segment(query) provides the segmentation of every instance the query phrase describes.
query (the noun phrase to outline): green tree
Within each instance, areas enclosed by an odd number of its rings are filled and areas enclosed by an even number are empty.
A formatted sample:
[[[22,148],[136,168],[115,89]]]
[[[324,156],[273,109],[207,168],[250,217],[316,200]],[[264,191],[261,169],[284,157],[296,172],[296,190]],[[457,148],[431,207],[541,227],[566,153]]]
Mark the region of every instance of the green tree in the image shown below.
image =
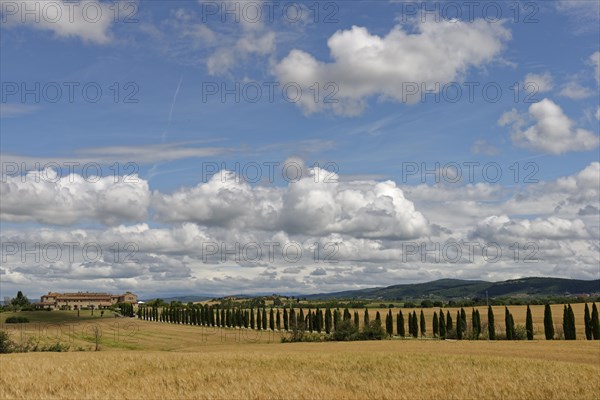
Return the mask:
[[[527,339],[529,340],[533,340],[534,336],[533,325],[532,313],[529,305],[527,306],[526,323]]]
[[[13,307],[25,307],[30,305],[30,301],[27,297],[23,295],[22,291],[18,291],[18,292],[15,298],[11,299],[11,302],[10,302]]]
[[[513,330],[511,326],[511,321],[510,317],[511,317],[510,313],[507,307],[505,307],[505,324],[506,336],[507,340],[512,340],[513,338]]]
[[[587,303],[585,303],[584,316],[585,332],[586,340],[592,340],[593,337],[592,332],[592,320],[590,315],[589,308]]]
[[[552,315],[551,308],[549,304],[545,304],[544,317],[544,328],[545,336],[546,340],[552,340],[554,337],[554,328]]]
[[[288,315],[287,308],[284,308],[283,313],[283,320],[284,330],[287,331],[289,330],[289,326]]]
[[[251,329],[254,329],[255,327],[255,317],[254,310],[251,306],[250,311],[250,325]]]
[[[600,340],[600,323],[599,319],[598,310],[596,305],[594,302],[592,309],[592,318],[591,316],[592,322],[592,335],[594,340]]]
[[[381,326],[381,317],[379,311],[376,312],[376,316],[375,320],[378,321],[378,322]]]
[[[460,317],[461,325],[462,323],[461,329],[463,333],[466,333],[467,329],[467,318],[465,310],[461,307],[460,313]]]
[[[393,319],[391,311],[391,309],[389,309],[388,313],[386,316],[386,331],[389,336],[392,336],[393,334]]]
[[[573,310],[570,304],[568,306],[569,321],[570,339],[572,340],[576,340],[576,331],[575,318]]]
[[[280,311],[281,310],[277,309],[276,320],[276,327],[279,332],[281,329],[281,318]]]
[[[495,326],[494,315],[493,310],[491,306],[488,306],[488,332],[489,340],[495,340]]]
[[[270,309],[269,318],[269,327],[271,331],[274,331],[275,327],[274,320],[274,312],[273,308]]]
[[[426,323],[423,311],[421,309],[420,316],[420,329],[421,337],[426,336]]]
[[[446,325],[443,311],[441,310],[440,309],[438,320],[439,318],[439,335],[441,339],[445,339],[446,335]]]
[[[413,323],[413,337],[417,338],[418,336],[418,322],[417,318],[416,311],[413,311],[413,317],[412,315]]]
[[[402,311],[400,310],[398,314],[397,321],[397,331],[399,336],[404,337],[405,337],[405,328],[404,317]]]
[[[335,309],[333,315],[333,320],[334,330],[335,332],[338,328],[340,320],[339,314],[339,310],[337,309]]]
[[[267,308],[263,307],[262,316],[262,326],[263,330],[267,330],[267,316],[266,309]]]
[[[463,336],[463,326],[461,314],[458,310],[457,313],[457,317],[456,330],[457,340],[462,340]]]
[[[453,330],[453,321],[449,311],[447,311],[446,320],[446,330],[449,331]]]
[[[354,323],[356,327],[357,331],[359,329],[360,321],[360,317],[358,311],[354,311]]]
[[[261,330],[262,328],[262,317],[260,308],[257,309],[256,320],[256,326],[258,330]]]
[[[437,312],[434,311],[433,318],[432,327],[433,331],[433,335],[434,337],[438,337],[439,335],[439,323],[438,319]]]
[[[331,310],[329,307],[326,309],[325,316],[325,331],[327,334],[331,333],[332,323],[332,317]]]
[[[369,309],[365,308],[364,315],[364,326],[367,326],[368,325],[370,321],[369,320],[369,315],[368,310]]]

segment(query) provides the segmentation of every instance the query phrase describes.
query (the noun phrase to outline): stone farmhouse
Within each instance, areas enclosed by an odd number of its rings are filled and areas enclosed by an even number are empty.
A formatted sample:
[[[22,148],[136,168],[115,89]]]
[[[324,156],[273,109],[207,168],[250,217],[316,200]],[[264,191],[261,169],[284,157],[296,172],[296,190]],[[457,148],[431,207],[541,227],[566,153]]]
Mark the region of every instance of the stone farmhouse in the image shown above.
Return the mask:
[[[137,296],[131,292],[127,292],[123,294],[118,294],[86,292],[66,293],[48,292],[48,294],[41,296],[40,302],[32,304],[39,309],[45,308],[67,310],[76,310],[84,308],[93,309],[103,309],[108,308],[118,303],[130,303],[136,305],[138,301]]]

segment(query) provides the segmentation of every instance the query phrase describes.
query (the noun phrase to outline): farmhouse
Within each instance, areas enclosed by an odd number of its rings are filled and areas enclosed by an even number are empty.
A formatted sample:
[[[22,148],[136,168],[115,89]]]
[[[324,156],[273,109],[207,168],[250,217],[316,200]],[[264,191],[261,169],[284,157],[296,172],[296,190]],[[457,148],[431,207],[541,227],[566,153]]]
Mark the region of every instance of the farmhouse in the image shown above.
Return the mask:
[[[118,295],[106,293],[83,292],[69,293],[48,292],[48,294],[41,296],[40,302],[34,303],[35,307],[40,309],[44,308],[70,310],[76,310],[84,308],[101,309],[110,307],[118,303],[126,303],[137,304],[137,295],[130,292]]]

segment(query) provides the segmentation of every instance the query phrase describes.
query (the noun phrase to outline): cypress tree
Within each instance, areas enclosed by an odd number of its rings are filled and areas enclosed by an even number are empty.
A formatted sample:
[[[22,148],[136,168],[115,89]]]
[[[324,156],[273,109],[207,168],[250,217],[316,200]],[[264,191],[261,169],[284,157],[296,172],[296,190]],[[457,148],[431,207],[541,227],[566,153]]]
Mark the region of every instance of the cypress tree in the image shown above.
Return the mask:
[[[393,324],[392,320],[393,320],[391,312],[391,308],[386,315],[386,331],[389,336],[392,336],[393,334]]]
[[[263,307],[262,316],[262,326],[263,330],[267,330],[267,316],[266,309],[267,308]]]
[[[249,315],[248,310],[245,310],[244,313],[244,328],[248,328],[249,326]]]
[[[283,320],[284,330],[287,331],[289,330],[289,326],[288,317],[287,308],[284,308],[283,313]]]
[[[444,314],[442,310],[440,310],[438,320],[439,318],[439,335],[441,339],[445,339],[446,335],[446,325],[444,317]]]
[[[569,323],[569,327],[571,340],[576,340],[576,331],[575,318],[573,310],[570,304],[568,305]]]
[[[335,309],[333,315],[333,319],[334,331],[336,331],[338,330],[339,318],[339,313],[338,309]]]
[[[586,303],[585,302],[584,318],[585,332],[586,340],[592,340],[592,322],[589,310],[588,304]]]
[[[433,335],[434,337],[438,337],[439,335],[439,323],[437,313],[438,312],[434,312],[433,317],[432,327],[433,331]]]
[[[375,320],[378,321],[379,324],[381,324],[381,317],[379,311],[376,312],[376,316]]]
[[[359,328],[360,322],[360,317],[358,311],[354,311],[354,323],[355,327],[358,331]]]
[[[446,330],[449,331],[453,330],[453,321],[449,311],[447,311],[446,320]]]
[[[290,330],[294,330],[298,329],[297,318],[295,311],[292,307],[290,310],[289,319]]]
[[[344,321],[353,319],[350,313],[348,308],[345,308],[344,310],[343,319]]]
[[[463,334],[463,326],[461,314],[458,310],[457,313],[457,317],[456,330],[457,340],[462,340]]]
[[[398,327],[398,333],[401,337],[405,337],[405,328],[404,317],[402,311],[400,310],[398,315],[398,319],[397,323]]]
[[[565,340],[569,340],[570,336],[569,329],[568,318],[569,318],[567,309],[566,305],[564,305],[563,310],[563,315],[562,324],[563,332]]]
[[[276,320],[276,327],[278,331],[281,331],[281,318],[280,311],[281,310],[277,309]]]
[[[418,336],[418,322],[417,318],[416,311],[413,311],[413,337],[417,338]]]
[[[298,322],[298,329],[299,329],[303,331],[305,330],[305,320],[304,313],[302,308],[300,308],[300,309],[297,320]]]
[[[252,307],[250,310],[250,325],[251,329],[254,329],[255,327],[255,320],[254,311]]]
[[[529,305],[527,306],[526,323],[527,339],[529,340],[533,340],[534,335],[533,328],[533,322],[531,310]]]
[[[262,328],[262,317],[260,308],[257,309],[256,321],[256,325],[258,330],[261,330]]]
[[[293,330],[297,329],[297,319],[296,314],[294,308],[292,308],[290,309],[289,320],[289,327],[292,331]]]
[[[554,337],[554,328],[552,315],[551,308],[549,304],[545,304],[544,317],[544,328],[545,336],[546,340],[552,340]]]
[[[216,317],[216,326],[219,327],[221,326],[221,314],[217,308]]]
[[[330,308],[327,308],[325,314],[325,331],[328,335],[331,331],[332,325],[332,316]]]
[[[365,308],[364,315],[364,326],[368,326],[369,324],[369,315],[368,310],[369,309]]]
[[[426,334],[426,323],[423,311],[421,309],[420,316],[420,325],[421,337],[425,336]]]
[[[465,310],[461,306],[460,315],[460,319],[462,324],[461,329],[463,333],[466,333],[467,329],[467,318]]]
[[[320,334],[324,328],[324,319],[323,310],[319,310],[317,319],[318,323],[318,324],[317,330]]]
[[[488,306],[488,330],[489,340],[495,340],[495,326],[494,315],[493,310],[491,306]]]
[[[594,303],[592,307],[592,314],[591,318],[592,330],[592,336],[594,340],[600,340],[600,323],[599,319],[598,310],[596,304]]]
[[[512,330],[510,324],[510,313],[507,307],[505,307],[505,321],[506,339],[508,340],[512,340]]]
[[[482,331],[481,320],[480,311],[478,310],[476,310],[477,320],[478,331],[478,335],[477,337],[478,339]]]

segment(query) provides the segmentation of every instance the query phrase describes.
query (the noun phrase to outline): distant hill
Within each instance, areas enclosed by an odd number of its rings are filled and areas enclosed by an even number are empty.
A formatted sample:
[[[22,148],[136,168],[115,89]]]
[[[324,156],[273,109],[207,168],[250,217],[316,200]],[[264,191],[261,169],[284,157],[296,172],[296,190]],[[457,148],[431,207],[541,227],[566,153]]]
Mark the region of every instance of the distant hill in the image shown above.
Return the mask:
[[[331,293],[325,293],[302,296],[308,299],[376,299],[386,300],[435,298],[440,299],[485,297],[487,292],[489,297],[522,296],[546,296],[600,293],[600,280],[581,280],[554,278],[531,277],[497,282],[491,282],[475,280],[443,279],[425,283],[397,285]]]

